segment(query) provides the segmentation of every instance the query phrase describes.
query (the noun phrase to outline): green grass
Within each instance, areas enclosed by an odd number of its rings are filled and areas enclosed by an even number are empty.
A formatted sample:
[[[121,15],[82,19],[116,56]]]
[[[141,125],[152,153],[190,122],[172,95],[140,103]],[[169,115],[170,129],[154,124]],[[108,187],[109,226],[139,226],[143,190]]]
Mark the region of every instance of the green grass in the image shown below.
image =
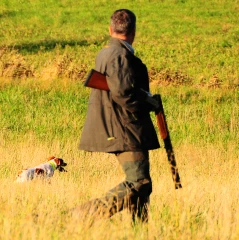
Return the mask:
[[[221,142],[227,145],[228,143],[236,141],[237,137],[238,123],[237,118],[239,109],[238,105],[239,99],[238,91],[229,91],[217,89],[206,90],[198,88],[199,89],[181,87],[181,88],[163,90],[163,88],[157,91],[161,93],[164,100],[164,106],[167,114],[167,118],[172,130],[174,139],[179,141],[183,141],[185,140],[193,144],[202,143],[216,143]]]
[[[117,8],[130,8],[137,14],[137,35],[135,41],[136,54],[146,63],[149,69],[151,80],[168,80],[172,83],[200,84],[205,85],[214,83],[228,87],[238,86],[238,65],[239,27],[237,14],[239,6],[237,1],[180,1],[175,0],[155,1],[116,1],[112,2],[104,0],[100,1],[22,1],[20,5],[13,1],[4,1],[0,7],[0,32],[1,48],[7,47],[8,52],[15,48],[23,59],[20,65],[30,70],[35,77],[42,77],[48,68],[54,69],[62,63],[66,64],[65,69],[56,72],[56,77],[65,76],[76,79],[82,79],[90,68],[94,67],[94,61],[96,53],[108,42],[108,27],[110,14]],[[4,53],[0,58],[2,75],[12,77],[12,73],[7,71],[7,66],[14,61],[13,57],[7,60],[8,54]],[[21,73],[21,77],[27,75]],[[80,72],[84,74],[76,74]]]
[[[27,133],[31,133],[37,136],[40,140],[47,141],[51,141],[52,139],[59,138],[63,141],[70,137],[79,136],[85,116],[88,98],[88,95],[86,90],[80,82],[73,83],[63,82],[59,80],[49,83],[42,83],[30,80],[23,83],[16,83],[10,84],[2,88],[0,94],[0,107],[1,119],[0,124],[1,132],[6,133],[5,136],[9,136],[9,139],[13,140],[17,138],[22,137]]]
[[[1,115],[0,128],[4,136],[12,140],[16,139],[30,133],[35,135],[41,141],[50,141],[54,138],[59,139],[63,142],[71,139],[74,141],[79,138],[81,130],[83,126],[85,118],[88,100],[88,96],[90,89],[86,89],[80,81],[64,80],[17,80],[2,85],[0,93],[0,111]],[[176,145],[185,142],[192,144],[201,144],[205,143],[216,144],[220,143],[226,146],[233,142],[237,141],[239,126],[237,119],[239,115],[239,93],[237,90],[217,89],[210,89],[187,87],[163,87],[151,86],[153,93],[161,93],[168,123],[171,130],[171,135]],[[156,122],[154,114],[152,113],[153,122]]]

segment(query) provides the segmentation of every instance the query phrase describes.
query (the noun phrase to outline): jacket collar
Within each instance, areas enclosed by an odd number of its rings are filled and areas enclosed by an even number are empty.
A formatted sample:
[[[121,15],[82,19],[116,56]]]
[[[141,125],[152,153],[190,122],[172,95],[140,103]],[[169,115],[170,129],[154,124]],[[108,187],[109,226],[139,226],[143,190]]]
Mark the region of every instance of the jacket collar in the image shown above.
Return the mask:
[[[110,46],[111,44],[118,45],[125,47],[127,50],[133,54],[134,54],[134,50],[132,46],[130,44],[123,40],[116,38],[111,37],[109,42]]]
[[[123,40],[122,39],[123,44],[134,54],[134,48],[131,46],[133,45],[131,45],[127,42]]]

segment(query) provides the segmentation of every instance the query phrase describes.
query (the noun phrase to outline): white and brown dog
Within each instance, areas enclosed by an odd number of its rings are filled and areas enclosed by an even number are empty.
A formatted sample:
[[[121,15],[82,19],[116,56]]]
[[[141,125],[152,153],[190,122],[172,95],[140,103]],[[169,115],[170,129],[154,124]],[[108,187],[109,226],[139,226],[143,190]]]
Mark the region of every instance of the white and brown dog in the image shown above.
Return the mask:
[[[63,167],[67,165],[67,163],[65,163],[63,159],[54,157],[55,156],[50,156],[52,157],[49,157],[47,162],[32,168],[28,168],[23,170],[19,172],[17,178],[15,182],[25,182],[30,181],[36,178],[42,178],[47,179],[51,178],[54,174],[55,169],[56,170],[58,170],[61,172],[66,172],[66,171]]]

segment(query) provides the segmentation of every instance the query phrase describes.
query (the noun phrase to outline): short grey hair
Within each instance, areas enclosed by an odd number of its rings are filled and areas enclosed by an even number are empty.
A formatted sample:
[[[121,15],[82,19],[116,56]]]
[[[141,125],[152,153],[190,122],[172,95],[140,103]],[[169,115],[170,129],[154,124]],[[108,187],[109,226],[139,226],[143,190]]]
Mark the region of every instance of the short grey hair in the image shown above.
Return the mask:
[[[135,14],[131,11],[127,9],[119,9],[114,12],[111,17],[111,22],[110,24],[112,28],[113,32],[117,33],[118,34],[126,35],[126,36],[132,32],[135,29],[136,25],[136,18]]]

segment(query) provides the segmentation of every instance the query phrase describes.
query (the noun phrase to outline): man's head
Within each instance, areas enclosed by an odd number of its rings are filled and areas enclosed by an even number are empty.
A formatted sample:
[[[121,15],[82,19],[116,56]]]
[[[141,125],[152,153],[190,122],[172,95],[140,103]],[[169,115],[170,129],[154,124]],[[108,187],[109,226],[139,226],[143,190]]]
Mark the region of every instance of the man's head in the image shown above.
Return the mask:
[[[119,9],[114,12],[111,17],[110,28],[110,34],[111,36],[120,38],[124,40],[127,40],[127,38],[130,38],[130,44],[132,44],[133,40],[134,40],[136,27],[136,18],[135,14],[131,11],[126,9]]]

